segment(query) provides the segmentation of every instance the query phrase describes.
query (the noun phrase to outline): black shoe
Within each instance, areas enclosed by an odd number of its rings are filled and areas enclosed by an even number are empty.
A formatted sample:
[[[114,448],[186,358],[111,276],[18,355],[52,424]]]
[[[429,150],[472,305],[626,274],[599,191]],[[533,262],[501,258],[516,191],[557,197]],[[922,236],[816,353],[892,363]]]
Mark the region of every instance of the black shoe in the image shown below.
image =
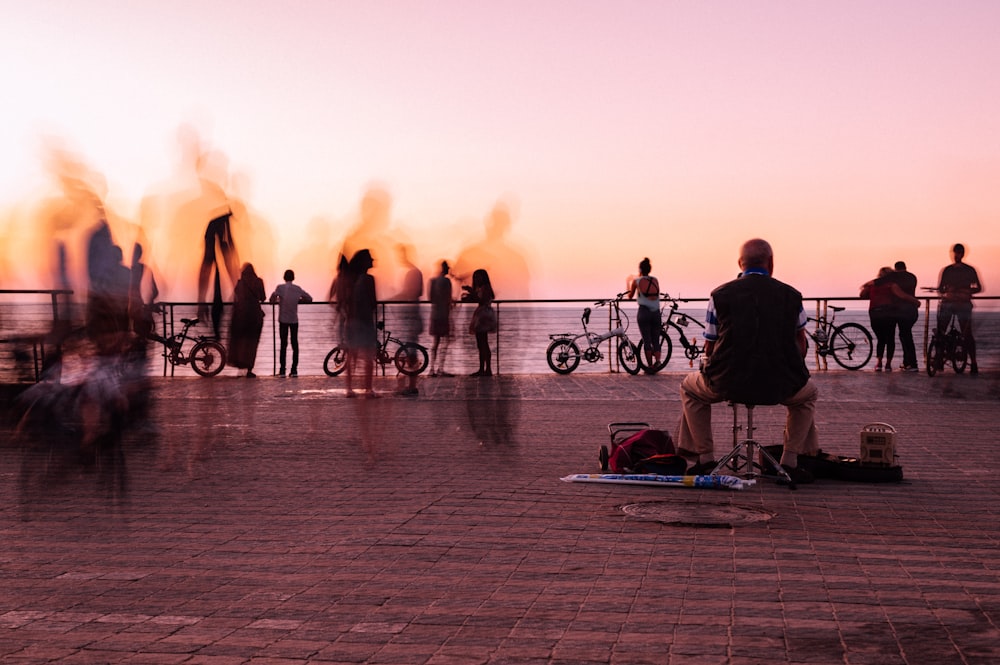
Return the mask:
[[[970,374],[975,375],[979,374],[978,365],[975,363],[973,363],[970,368]]]
[[[718,463],[715,460],[707,462],[693,464],[685,471],[684,475],[691,476],[710,475],[715,469]]]
[[[292,377],[298,377],[297,370],[292,369],[289,376]]]
[[[249,371],[246,373],[246,377],[249,378],[257,378],[257,375],[251,371]]]
[[[792,467],[782,464],[781,466],[791,479],[792,483],[797,485],[802,484],[809,484],[814,482],[814,476],[807,470],[801,467]],[[776,482],[780,485],[787,485],[788,481],[784,478],[779,478]]]
[[[286,376],[286,372],[285,369],[281,368],[279,372],[279,377],[284,377]]]

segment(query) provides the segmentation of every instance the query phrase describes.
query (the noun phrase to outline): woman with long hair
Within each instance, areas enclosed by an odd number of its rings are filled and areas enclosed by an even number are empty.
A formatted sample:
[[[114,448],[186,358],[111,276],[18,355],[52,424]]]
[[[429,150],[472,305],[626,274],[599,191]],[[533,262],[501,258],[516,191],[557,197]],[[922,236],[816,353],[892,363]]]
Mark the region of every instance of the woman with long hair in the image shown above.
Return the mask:
[[[377,344],[376,313],[377,301],[374,277],[367,272],[375,265],[370,251],[362,248],[352,257],[345,271],[338,275],[338,281],[346,279],[343,283],[338,285],[338,292],[342,294],[344,306],[341,310],[344,322],[344,342],[348,355],[346,369],[346,387],[347,397],[352,398],[356,396],[353,387],[353,376],[356,369],[356,363],[360,361],[363,374],[364,396],[369,397],[377,397],[373,389],[374,361]],[[339,295],[338,302],[342,302]]]
[[[479,361],[479,369],[470,375],[474,377],[492,376],[492,353],[489,343],[489,334],[497,330],[497,317],[492,305],[495,295],[487,271],[483,269],[476,269],[473,274],[471,286],[462,287],[468,292],[468,300],[477,303],[470,325],[470,333],[475,335]]]

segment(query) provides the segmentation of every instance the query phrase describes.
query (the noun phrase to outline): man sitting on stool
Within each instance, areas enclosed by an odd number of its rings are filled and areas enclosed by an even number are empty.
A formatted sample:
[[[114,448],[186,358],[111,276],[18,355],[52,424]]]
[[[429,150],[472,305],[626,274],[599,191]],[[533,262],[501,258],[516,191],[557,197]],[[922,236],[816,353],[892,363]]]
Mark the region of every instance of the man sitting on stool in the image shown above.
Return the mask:
[[[773,255],[771,245],[762,239],[752,239],[742,245],[739,259],[740,277],[714,289],[708,304],[705,333],[705,361],[701,371],[686,375],[681,385],[682,413],[677,437],[678,453],[688,460],[690,475],[709,474],[715,467],[711,418],[712,404],[724,401],[754,405],[779,404],[787,407],[784,447],[780,462],[794,483],[810,483],[813,479],[808,470],[798,468],[798,455],[816,455],[819,450],[814,414],[818,392],[804,363],[807,345],[802,297],[797,290],[773,278]]]

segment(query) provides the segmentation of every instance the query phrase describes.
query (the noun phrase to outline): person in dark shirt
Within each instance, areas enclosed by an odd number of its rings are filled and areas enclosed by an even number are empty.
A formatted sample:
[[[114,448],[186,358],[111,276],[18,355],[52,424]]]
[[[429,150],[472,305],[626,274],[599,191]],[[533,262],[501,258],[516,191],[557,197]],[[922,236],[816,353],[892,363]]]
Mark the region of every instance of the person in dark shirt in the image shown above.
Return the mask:
[[[772,277],[774,262],[772,248],[764,239],[752,239],[743,244],[739,255],[740,277],[713,290],[709,302],[704,335],[706,360],[701,370],[687,375],[681,385],[682,414],[676,439],[678,451],[689,463],[688,474],[698,475],[711,472],[715,467],[711,421],[711,404],[723,401],[752,404],[781,404],[788,408],[781,465],[795,483],[809,483],[813,475],[798,466],[798,455],[816,455],[819,450],[814,414],[818,391],[812,382],[804,361],[807,345],[805,330],[806,320],[800,292]]]
[[[899,299],[896,303],[895,312],[895,323],[898,329],[898,334],[903,357],[901,369],[906,372],[918,372],[916,350],[912,332],[913,327],[919,318],[920,305],[918,300],[916,305]],[[888,277],[895,282],[905,294],[912,297],[916,296],[917,280],[916,276],[909,272],[904,261],[897,261],[894,265],[894,270]]]
[[[963,262],[965,251],[964,244],[954,244],[951,250],[953,263],[943,268],[940,274],[938,285],[940,300],[937,316],[937,331],[942,338],[949,326],[952,316],[956,316],[963,335],[965,349],[969,355],[971,374],[978,374],[975,342],[972,331],[972,296],[982,291],[982,284],[975,268]]]

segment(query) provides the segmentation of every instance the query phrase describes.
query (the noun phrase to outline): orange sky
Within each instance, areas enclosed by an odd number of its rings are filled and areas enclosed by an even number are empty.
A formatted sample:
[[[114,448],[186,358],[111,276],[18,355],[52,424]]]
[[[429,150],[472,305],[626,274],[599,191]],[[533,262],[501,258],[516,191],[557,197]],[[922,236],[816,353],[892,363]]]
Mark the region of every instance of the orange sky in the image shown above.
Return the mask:
[[[511,226],[497,253],[522,261],[519,275],[506,275],[510,295],[559,298],[612,296],[645,255],[669,292],[696,298],[735,274],[737,246],[752,235],[770,239],[777,253],[776,275],[811,295],[850,295],[882,265],[905,259],[923,286],[933,284],[953,242],[963,242],[990,295],[1000,280],[1000,187],[1000,49],[994,36],[1000,5],[993,2],[588,2],[350,2],[248,3],[184,0],[162,5],[94,1],[7,4],[0,36],[0,277],[3,287],[48,287],[53,183],[45,149],[54,138],[89,169],[126,245],[138,226],[152,224],[147,202],[177,183],[183,162],[177,127],[191,125],[211,162],[212,180],[246,209],[242,258],[258,263],[269,289],[291,265],[305,287],[322,296],[334,271],[330,261],[359,220],[362,196],[376,182],[389,194],[387,237],[409,240],[424,271],[482,241],[498,200],[509,205]],[[148,252],[159,270],[179,273],[164,297],[184,299],[193,282],[177,252],[198,242],[202,219],[190,219],[178,239],[160,230]],[[383,296],[395,289],[391,258],[381,262]]]

